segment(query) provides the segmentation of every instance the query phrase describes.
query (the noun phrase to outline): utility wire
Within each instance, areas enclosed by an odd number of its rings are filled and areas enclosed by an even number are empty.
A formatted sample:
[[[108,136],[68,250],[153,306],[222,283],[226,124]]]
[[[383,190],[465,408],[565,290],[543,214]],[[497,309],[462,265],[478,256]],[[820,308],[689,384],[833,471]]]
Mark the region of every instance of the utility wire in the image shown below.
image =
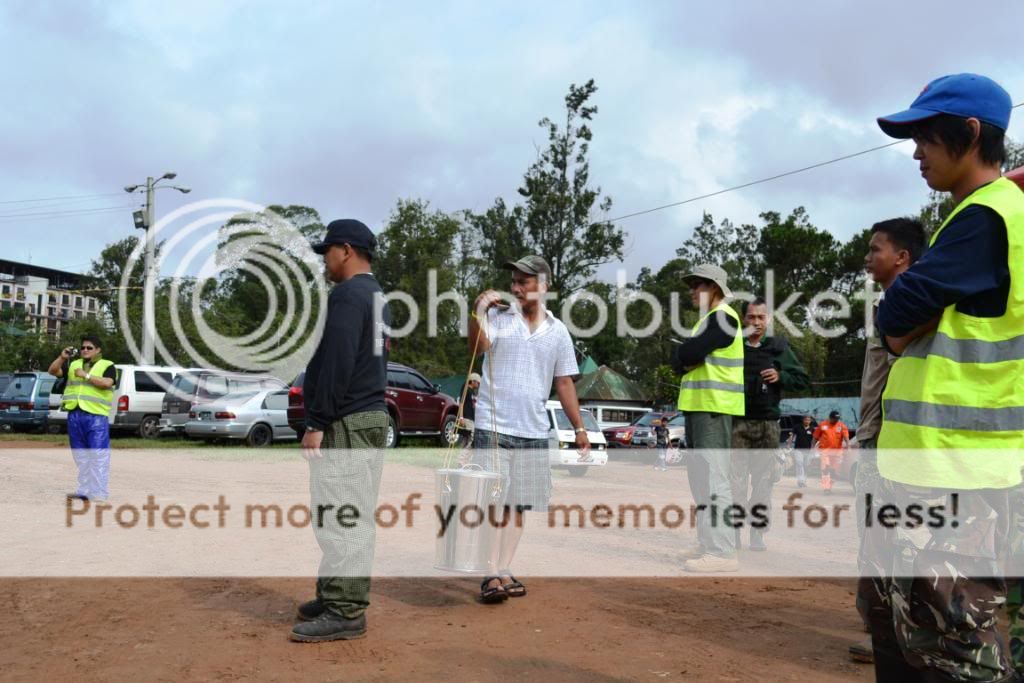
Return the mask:
[[[12,200],[4,200],[0,201],[0,205],[25,203],[42,202],[59,200],[78,199],[101,198],[105,197],[118,196],[122,194],[121,192],[113,193],[86,195],[72,195],[48,197],[28,199]]]
[[[135,205],[119,205],[121,206],[100,207],[88,209],[76,209],[53,211],[47,211],[28,213],[0,214],[0,220],[19,220],[23,218],[44,216],[42,217],[61,217],[113,211],[135,208]]]
[[[749,187],[779,179],[865,155],[907,142],[907,138],[838,157],[793,170],[722,189],[714,192],[659,206],[623,215],[609,219],[605,222],[615,222],[691,203]],[[1013,105],[1012,110],[1024,106],[1024,102]]]

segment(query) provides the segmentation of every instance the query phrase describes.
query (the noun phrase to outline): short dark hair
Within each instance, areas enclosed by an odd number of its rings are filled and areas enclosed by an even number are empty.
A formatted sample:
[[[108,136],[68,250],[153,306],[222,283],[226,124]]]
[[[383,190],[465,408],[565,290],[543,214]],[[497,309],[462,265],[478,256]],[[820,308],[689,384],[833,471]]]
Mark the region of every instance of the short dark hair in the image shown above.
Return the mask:
[[[911,263],[916,262],[924,252],[926,245],[926,237],[923,225],[920,221],[910,218],[896,218],[875,223],[871,229],[871,234],[882,233],[897,248],[907,250],[910,255]]]
[[[975,140],[966,118],[945,114],[941,114],[910,125],[911,137],[943,145],[955,159],[959,159],[966,154]],[[980,121],[980,132],[977,139],[980,160],[987,164],[1001,166],[1006,160],[1005,131],[991,124]]]
[[[763,297],[757,296],[753,300],[749,301],[745,301],[742,305],[742,315],[745,316],[750,306],[768,305],[766,301]]]
[[[101,341],[99,337],[94,335],[85,335],[80,338],[80,342],[88,342],[97,348],[101,349],[102,345]]]
[[[360,247],[356,247],[350,244],[348,246],[359,256],[363,259],[372,264],[373,258],[372,252],[369,251]]]

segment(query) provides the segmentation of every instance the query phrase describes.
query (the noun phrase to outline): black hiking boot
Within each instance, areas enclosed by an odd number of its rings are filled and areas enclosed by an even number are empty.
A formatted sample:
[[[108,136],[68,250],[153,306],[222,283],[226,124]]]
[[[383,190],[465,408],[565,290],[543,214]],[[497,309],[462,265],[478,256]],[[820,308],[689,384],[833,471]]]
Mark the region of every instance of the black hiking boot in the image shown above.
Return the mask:
[[[316,619],[299,623],[294,626],[290,634],[291,640],[298,642],[320,642],[355,639],[365,636],[367,630],[365,614],[352,619],[347,619],[339,615],[326,611]]]

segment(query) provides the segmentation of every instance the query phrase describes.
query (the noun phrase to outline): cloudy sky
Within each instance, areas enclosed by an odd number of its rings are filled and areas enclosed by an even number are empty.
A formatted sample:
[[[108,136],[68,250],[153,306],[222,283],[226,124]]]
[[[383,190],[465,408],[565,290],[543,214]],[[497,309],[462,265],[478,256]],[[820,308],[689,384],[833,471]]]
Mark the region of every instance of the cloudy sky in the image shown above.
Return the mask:
[[[769,3],[747,2],[285,3],[257,2],[6,2],[0,5],[0,55],[6,65],[4,106],[0,108],[0,228],[2,257],[76,271],[86,270],[103,245],[133,233],[129,205],[142,200],[120,189],[171,170],[193,192],[185,197],[168,189],[158,194],[157,218],[191,200],[225,200],[312,205],[325,219],[353,216],[380,230],[398,198],[424,198],[441,210],[486,209],[499,195],[513,200],[523,174],[546,139],[536,120],[560,116],[567,85],[594,78],[598,87],[591,177],[614,202],[613,217],[685,199],[886,143],[873,118],[905,108],[928,80],[945,73],[975,71],[993,77],[1024,102],[1024,73],[1016,46],[1024,19],[1024,3],[1006,1],[974,14],[956,2],[875,0]],[[906,144],[800,175],[624,221],[629,251],[625,263],[631,278],[641,266],[660,266],[707,212],[739,222],[755,220],[759,212],[806,206],[813,222],[843,238],[881,218],[915,212],[928,196]],[[1024,141],[1023,108],[1011,122],[1010,137]]]

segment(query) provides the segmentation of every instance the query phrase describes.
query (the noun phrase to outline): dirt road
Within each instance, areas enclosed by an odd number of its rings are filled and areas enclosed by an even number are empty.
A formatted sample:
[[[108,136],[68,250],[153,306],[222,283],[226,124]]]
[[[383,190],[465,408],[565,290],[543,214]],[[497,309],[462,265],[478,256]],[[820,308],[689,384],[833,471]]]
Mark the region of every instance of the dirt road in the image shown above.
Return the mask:
[[[596,532],[589,548],[562,547],[562,553],[576,552],[579,574],[600,574],[587,564],[608,556],[611,547],[636,546],[615,561],[637,563],[634,579],[617,572],[603,578],[523,577],[530,595],[494,607],[476,604],[477,582],[474,578],[390,577],[375,580],[366,639],[344,643],[296,644],[287,639],[296,605],[312,596],[313,578],[270,574],[230,578],[63,578],[0,578],[0,669],[5,680],[180,680],[511,681],[656,681],[660,680],[871,681],[871,668],[847,661],[846,645],[863,637],[855,611],[852,579],[657,577],[678,564],[670,555],[681,539],[664,530],[648,536],[624,530],[608,537]],[[81,545],[59,545],[57,534],[45,539],[16,530],[17,523],[47,518],[74,475],[69,455],[23,450],[0,450],[0,508],[10,522],[9,567],[34,550],[46,573],[68,576],[89,565],[109,572],[110,559]],[[115,461],[116,498],[133,501],[159,482],[163,491],[188,498],[212,480],[230,481],[228,495],[301,496],[305,475],[301,463],[238,464],[170,453],[121,453]],[[622,466],[580,480],[558,479],[559,496],[580,495],[584,501],[608,501],[613,492],[633,500],[642,493],[652,501],[680,489],[686,477],[682,470],[657,478],[648,469]],[[108,551],[165,556],[198,557],[201,538],[167,530],[107,530]],[[315,568],[315,547],[308,529],[290,532],[285,541],[305,575]],[[525,554],[541,569],[563,541],[546,531],[533,534]],[[421,468],[398,464],[392,470],[394,486],[423,477]],[[779,547],[798,553],[813,545],[800,536],[787,541],[780,531]],[[780,549],[766,554],[782,558],[789,553]],[[422,562],[430,564],[429,545]]]
[[[860,636],[849,582],[733,579],[527,580],[530,595],[495,607],[474,603],[474,580],[384,579],[375,584],[367,638],[355,641],[308,645],[286,640],[296,603],[310,597],[311,581],[294,579],[11,579],[0,582],[0,598],[6,607],[0,626],[0,666],[6,680],[77,679],[181,680],[510,681],[657,681],[662,680],[761,681],[871,681],[870,667],[847,662],[845,647]]]

